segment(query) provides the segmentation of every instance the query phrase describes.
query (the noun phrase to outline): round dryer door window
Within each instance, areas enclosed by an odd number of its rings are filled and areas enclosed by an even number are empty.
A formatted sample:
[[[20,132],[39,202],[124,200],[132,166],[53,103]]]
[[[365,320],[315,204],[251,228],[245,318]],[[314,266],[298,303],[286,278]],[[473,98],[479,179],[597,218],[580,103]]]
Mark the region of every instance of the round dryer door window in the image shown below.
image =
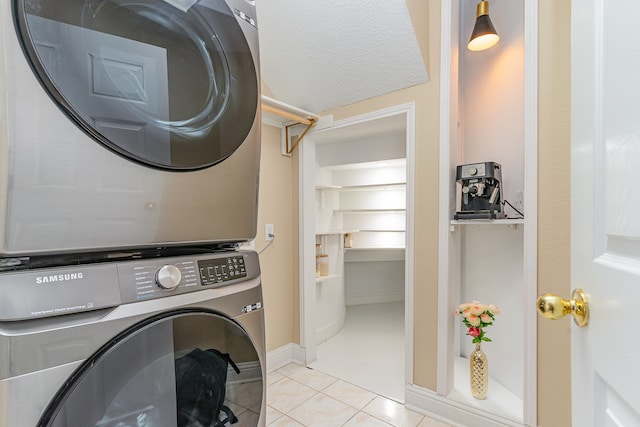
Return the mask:
[[[18,31],[26,56],[44,88],[67,116],[85,132],[111,150],[134,161],[154,167],[175,170],[191,170],[212,166],[228,157],[243,143],[258,117],[259,86],[257,58],[257,30],[253,19],[240,10],[230,8],[224,0],[15,0]]]
[[[257,426],[263,403],[263,370],[255,347],[246,331],[234,321],[211,312],[199,311],[175,311],[149,319],[125,331],[81,364],[58,392],[41,417],[38,426],[157,427],[189,427],[239,424],[245,426]]]

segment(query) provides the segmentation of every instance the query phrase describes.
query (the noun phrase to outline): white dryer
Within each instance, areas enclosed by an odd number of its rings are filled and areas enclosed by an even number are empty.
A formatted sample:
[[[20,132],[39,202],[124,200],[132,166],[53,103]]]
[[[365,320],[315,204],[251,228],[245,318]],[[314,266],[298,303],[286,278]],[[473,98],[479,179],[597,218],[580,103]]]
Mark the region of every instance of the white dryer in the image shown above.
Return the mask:
[[[0,259],[29,256],[185,245],[211,247],[252,239],[256,233],[260,143],[260,88],[257,29],[254,0],[9,0],[0,2]]]
[[[256,252],[218,252],[186,256],[32,270],[0,275],[3,297],[0,301],[0,427],[37,426],[75,427],[163,427],[214,426],[214,418],[237,417],[239,426],[265,426],[265,365],[264,322],[259,265]],[[214,352],[232,360],[222,377],[211,374],[209,367],[194,364],[191,357],[205,355],[208,364]],[[212,415],[211,399],[221,390],[225,390],[225,410]]]

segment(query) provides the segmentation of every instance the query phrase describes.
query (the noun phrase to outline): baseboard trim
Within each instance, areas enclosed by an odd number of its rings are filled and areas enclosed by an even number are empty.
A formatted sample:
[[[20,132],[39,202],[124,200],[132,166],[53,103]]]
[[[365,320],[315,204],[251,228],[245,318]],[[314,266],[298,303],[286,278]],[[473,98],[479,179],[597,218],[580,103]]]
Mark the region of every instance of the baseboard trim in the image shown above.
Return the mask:
[[[316,346],[326,341],[336,335],[343,327],[345,323],[346,317],[346,310],[344,310],[336,320],[327,326],[320,329],[316,330],[315,336],[316,342]]]
[[[291,343],[268,352],[267,353],[267,372],[272,372],[290,363],[295,363],[301,365],[305,365],[306,355],[304,348],[297,344]]]
[[[408,383],[405,392],[405,406],[410,409],[446,423],[458,427],[522,427],[523,424],[474,409],[462,403],[456,402],[425,388]]]

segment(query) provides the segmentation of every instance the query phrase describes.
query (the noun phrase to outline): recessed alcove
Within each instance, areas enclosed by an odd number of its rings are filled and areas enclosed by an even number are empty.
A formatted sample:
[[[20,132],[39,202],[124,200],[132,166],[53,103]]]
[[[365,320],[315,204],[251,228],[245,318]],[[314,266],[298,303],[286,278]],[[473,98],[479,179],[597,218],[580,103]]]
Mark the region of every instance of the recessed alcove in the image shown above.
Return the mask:
[[[466,46],[475,18],[477,2],[452,0],[443,2],[443,16],[450,21],[450,34],[443,34],[443,85],[448,88],[442,98],[443,111],[440,168],[440,239],[439,304],[438,393],[443,399],[433,399],[433,411],[443,411],[443,404],[456,410],[450,413],[451,419],[466,425],[535,425],[536,411],[535,363],[536,359],[535,310],[536,281],[537,138],[536,134],[537,108],[537,3],[520,0],[490,0],[490,16],[500,36],[500,42],[492,48],[477,52],[469,51]],[[456,166],[483,162],[500,163],[502,172],[501,189],[503,198],[508,202],[501,208],[507,219],[453,219],[460,206],[456,176]],[[460,303],[474,301],[501,306],[502,311],[485,331],[492,342],[481,344],[489,360],[490,383],[487,400],[474,399],[469,390],[469,355],[473,348],[470,337],[455,310]]]

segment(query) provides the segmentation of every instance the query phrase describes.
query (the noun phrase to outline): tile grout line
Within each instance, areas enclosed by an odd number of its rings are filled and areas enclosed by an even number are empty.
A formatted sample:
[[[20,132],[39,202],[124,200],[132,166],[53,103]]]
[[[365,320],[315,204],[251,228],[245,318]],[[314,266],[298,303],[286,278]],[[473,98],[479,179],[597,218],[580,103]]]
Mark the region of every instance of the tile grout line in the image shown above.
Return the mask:
[[[293,411],[318,395],[321,394],[326,397],[334,400],[356,410],[354,414],[342,424],[342,426],[346,425],[349,421],[361,413],[373,418],[391,427],[395,426],[372,414],[365,412],[364,408],[372,402],[378,397],[386,398],[370,390],[362,389],[374,395],[374,397],[367,402],[365,404],[362,408],[356,407],[323,392],[329,387],[339,381],[341,381],[354,387],[363,388],[356,385],[324,373],[302,365],[298,365],[302,369],[306,369],[326,375],[326,376],[335,379],[332,383],[327,385],[320,390],[318,390],[310,386],[299,381],[287,374],[275,371],[283,377],[268,385],[271,386],[281,381],[285,378],[298,384],[306,387],[314,391],[314,394],[282,415],[305,427],[309,427],[289,415]],[[272,407],[272,409],[277,410],[277,409]]]

